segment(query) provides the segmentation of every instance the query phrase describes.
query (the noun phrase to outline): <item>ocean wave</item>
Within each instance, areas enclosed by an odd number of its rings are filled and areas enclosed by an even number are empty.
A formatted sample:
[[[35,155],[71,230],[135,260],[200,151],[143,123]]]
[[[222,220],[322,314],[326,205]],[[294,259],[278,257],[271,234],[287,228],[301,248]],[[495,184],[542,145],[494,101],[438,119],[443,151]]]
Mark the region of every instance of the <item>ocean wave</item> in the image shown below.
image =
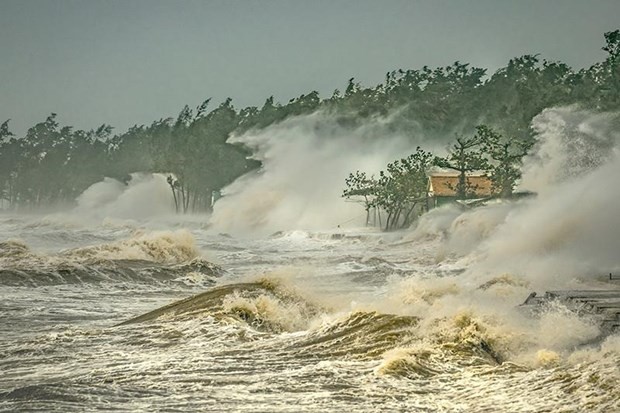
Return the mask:
[[[205,292],[171,304],[121,323],[122,325],[161,320],[170,320],[179,321],[206,316],[212,316],[223,322],[238,322],[260,331],[275,333],[297,331],[305,329],[313,318],[318,316],[322,311],[321,307],[305,300],[279,283],[275,280],[266,278],[255,282],[231,284],[215,287]]]
[[[168,231],[147,233],[139,233],[128,239],[91,246],[67,250],[54,254],[42,254],[31,250],[27,244],[19,240],[8,240],[0,243],[0,285],[29,286],[102,282],[139,282],[176,281],[180,283],[205,286],[213,284],[214,279],[224,274],[224,269],[200,257],[193,237],[189,231],[181,230],[173,232]]]
[[[30,252],[29,248],[23,241],[14,239],[0,242],[0,259],[7,258],[18,257],[22,257],[27,256]]]
[[[111,260],[94,264],[64,263],[54,266],[23,268],[0,268],[0,285],[10,286],[33,287],[48,285],[77,284],[102,283],[106,282],[117,283],[121,282],[142,283],[173,282],[186,285],[200,285],[204,287],[214,284],[218,278],[226,273],[222,268],[201,258],[197,258],[184,263],[173,265],[160,265],[150,261],[136,260]]]
[[[196,258],[199,254],[192,234],[186,230],[164,231],[148,233],[138,233],[129,239],[105,244],[74,249],[64,252],[65,257],[79,261],[93,261],[114,259],[145,260],[165,264],[176,264]]]

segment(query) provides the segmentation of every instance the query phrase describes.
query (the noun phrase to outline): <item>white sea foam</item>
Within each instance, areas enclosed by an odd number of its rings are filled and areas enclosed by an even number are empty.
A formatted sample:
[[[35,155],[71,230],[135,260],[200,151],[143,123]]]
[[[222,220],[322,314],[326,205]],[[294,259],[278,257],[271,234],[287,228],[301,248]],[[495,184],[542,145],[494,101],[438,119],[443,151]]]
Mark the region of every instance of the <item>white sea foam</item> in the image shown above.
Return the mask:
[[[176,231],[160,231],[145,233],[137,233],[129,239],[65,251],[64,256],[80,261],[91,260],[117,260],[121,259],[134,260],[144,260],[167,264],[175,264],[185,262],[197,257],[199,253],[193,236],[188,230],[180,230]]]

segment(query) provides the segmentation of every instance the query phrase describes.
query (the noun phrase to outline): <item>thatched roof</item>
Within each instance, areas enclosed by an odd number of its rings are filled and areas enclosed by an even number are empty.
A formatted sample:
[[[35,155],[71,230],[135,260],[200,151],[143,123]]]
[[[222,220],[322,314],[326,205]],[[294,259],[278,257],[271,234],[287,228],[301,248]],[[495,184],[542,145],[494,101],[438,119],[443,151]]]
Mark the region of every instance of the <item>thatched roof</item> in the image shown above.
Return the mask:
[[[456,190],[459,177],[459,173],[434,173],[429,176],[429,194],[432,196],[456,196]],[[487,197],[493,195],[492,183],[488,177],[483,174],[467,174],[467,184],[469,196],[478,197]]]

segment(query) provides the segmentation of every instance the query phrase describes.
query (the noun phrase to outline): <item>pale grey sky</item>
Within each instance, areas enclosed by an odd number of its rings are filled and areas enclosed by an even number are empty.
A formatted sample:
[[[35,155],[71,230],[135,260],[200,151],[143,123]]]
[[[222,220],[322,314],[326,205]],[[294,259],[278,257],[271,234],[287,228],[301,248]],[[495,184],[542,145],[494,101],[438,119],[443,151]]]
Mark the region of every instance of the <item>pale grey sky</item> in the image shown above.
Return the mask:
[[[214,106],[230,95],[236,107],[261,105],[270,94],[283,103],[303,93],[317,89],[325,98],[336,88],[344,89],[347,79],[353,76],[367,86],[383,81],[386,71],[449,64],[457,60],[493,70],[506,64],[509,58],[529,53],[540,53],[544,58],[563,61],[576,68],[586,67],[604,58],[602,33],[620,28],[620,0],[614,0],[304,0],[198,0],[0,0],[0,122],[11,117],[12,130],[20,135],[51,112],[57,112],[61,123],[89,129],[108,122],[120,133],[133,124],[144,124],[163,117],[176,116],[185,103],[193,107],[212,96]]]

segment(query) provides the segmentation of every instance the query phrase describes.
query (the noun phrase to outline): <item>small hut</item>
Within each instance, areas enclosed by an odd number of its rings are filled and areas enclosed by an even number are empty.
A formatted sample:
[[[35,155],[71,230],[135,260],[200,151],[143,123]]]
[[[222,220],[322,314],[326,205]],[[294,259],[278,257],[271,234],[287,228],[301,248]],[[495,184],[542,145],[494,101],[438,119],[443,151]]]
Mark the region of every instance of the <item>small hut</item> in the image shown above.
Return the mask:
[[[432,173],[429,177],[429,188],[428,192],[429,198],[429,208],[433,208],[460,200],[457,196],[457,188],[459,181],[459,173],[441,172],[443,173]],[[483,173],[468,173],[466,176],[466,200],[474,200],[485,199],[493,196],[494,194],[491,180]]]

